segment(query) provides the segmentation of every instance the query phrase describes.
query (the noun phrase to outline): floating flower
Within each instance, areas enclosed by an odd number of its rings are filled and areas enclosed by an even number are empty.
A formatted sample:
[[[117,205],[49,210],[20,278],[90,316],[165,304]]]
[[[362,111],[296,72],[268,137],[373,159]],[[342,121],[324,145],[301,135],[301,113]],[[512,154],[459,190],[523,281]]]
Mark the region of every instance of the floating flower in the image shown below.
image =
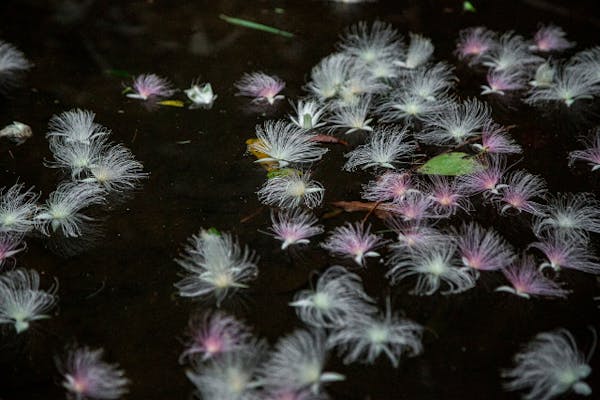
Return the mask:
[[[171,96],[175,91],[169,81],[155,74],[141,74],[134,78],[133,83],[133,93],[127,93],[126,96],[130,98],[144,100],[163,98]]]
[[[265,101],[272,105],[276,100],[283,99],[285,96],[279,94],[285,87],[285,82],[275,76],[271,76],[261,72],[255,72],[251,73],[245,73],[239,81],[235,83],[235,87],[239,90],[238,95],[250,97],[254,97],[253,102],[261,102]]]

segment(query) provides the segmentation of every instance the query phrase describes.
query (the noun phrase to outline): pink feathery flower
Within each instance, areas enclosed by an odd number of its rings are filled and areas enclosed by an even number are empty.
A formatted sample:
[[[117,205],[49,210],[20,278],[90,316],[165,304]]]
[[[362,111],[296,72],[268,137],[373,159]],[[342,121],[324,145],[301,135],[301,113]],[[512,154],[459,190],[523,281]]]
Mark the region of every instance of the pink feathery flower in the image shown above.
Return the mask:
[[[508,177],[506,187],[503,188],[499,200],[504,204],[499,211],[503,213],[511,209],[515,209],[518,213],[525,212],[536,215],[543,215],[542,206],[531,200],[536,197],[543,197],[547,191],[545,181],[540,177],[529,173],[523,170],[519,170],[514,172]]]
[[[0,267],[8,260],[12,259],[16,254],[22,251],[26,248],[26,244],[23,241],[23,237],[21,234],[17,234],[9,232],[0,232]]]
[[[566,34],[561,27],[550,25],[547,26],[541,26],[534,36],[534,45],[530,46],[530,49],[534,51],[545,52],[562,51],[572,47],[576,44],[565,39]]]
[[[486,74],[487,85],[481,85],[482,90],[481,95],[493,94],[504,95],[508,92],[524,89],[526,86],[526,82],[524,72],[518,69],[508,69],[504,70],[491,70]]]
[[[366,200],[379,202],[384,201],[402,202],[407,193],[418,192],[417,190],[411,174],[404,172],[387,172],[363,186],[362,198]]]
[[[440,216],[435,209],[436,204],[434,199],[427,195],[420,192],[414,192],[407,195],[401,202],[381,204],[378,209],[380,209],[402,217],[404,221],[413,221],[417,222],[429,218],[439,218]]]
[[[598,129],[595,136],[589,143],[585,143],[588,147],[583,150],[576,150],[569,153],[569,163],[572,165],[576,161],[583,161],[587,162],[592,167],[590,171],[595,171],[600,170],[600,129]]]
[[[261,102],[265,101],[272,105],[276,100],[283,99],[285,96],[277,94],[285,88],[285,82],[276,76],[271,76],[261,72],[255,72],[251,73],[245,73],[239,81],[235,83],[235,86],[239,91],[237,95],[245,96],[254,98],[253,102]]]
[[[271,213],[272,226],[270,229],[273,233],[274,238],[282,241],[281,249],[284,250],[290,245],[299,244],[308,244],[310,237],[320,234],[324,231],[323,227],[319,225],[314,225],[319,221],[315,216],[299,208],[295,208],[288,212]]]
[[[394,217],[386,220],[386,224],[397,234],[397,241],[388,246],[394,250],[407,250],[414,249],[418,247],[424,248],[438,245],[443,240],[447,240],[447,236],[443,234],[438,230],[425,224],[421,221],[417,222],[413,221],[404,221],[400,218]]]
[[[600,274],[600,261],[590,250],[587,244],[586,238],[574,237],[570,235],[558,232],[554,232],[543,235],[539,242],[530,243],[529,247],[535,248],[542,252],[547,260],[540,265],[540,271],[546,268],[550,268],[555,271],[559,271],[563,268],[577,270],[588,273],[595,274]]]
[[[152,98],[159,98],[171,96],[175,91],[167,80],[154,74],[143,74],[134,78],[133,85],[134,93],[127,93],[126,96],[130,98],[145,100]]]
[[[459,37],[455,53],[460,60],[469,59],[473,63],[490,50],[496,45],[495,33],[483,27],[473,27],[462,30],[459,34]]]
[[[442,176],[431,176],[431,183],[425,191],[428,193],[428,197],[434,201],[434,208],[436,212],[442,216],[450,216],[455,214],[458,209],[468,212],[470,206],[470,202],[461,185],[459,185],[457,180]]]
[[[203,361],[214,358],[228,352],[236,351],[245,348],[251,340],[252,336],[248,328],[244,324],[233,317],[218,311],[216,312],[208,312],[202,315],[195,315],[190,318],[187,336],[190,338],[186,344],[186,348],[179,358],[180,364],[185,358],[192,359],[197,356]]]
[[[104,399],[109,400],[121,398],[128,391],[127,386],[130,382],[125,376],[123,370],[119,369],[118,364],[110,364],[102,361],[103,349],[92,350],[87,347],[71,350],[64,365],[59,365],[60,369],[64,370],[63,375],[64,376],[63,387],[71,393],[78,399]]]
[[[384,244],[386,241],[377,235],[370,233],[370,225],[365,226],[358,222],[354,224],[347,223],[343,226],[337,227],[322,246],[326,250],[335,255],[352,257],[356,263],[361,266],[365,266],[365,257],[378,257],[381,255],[373,250]]]
[[[465,175],[459,177],[459,183],[468,194],[472,195],[480,193],[484,193],[485,196],[494,195],[498,195],[500,190],[507,187],[507,185],[502,183],[504,175],[507,170],[505,160],[504,158],[496,157],[489,157],[489,165],[484,169],[480,169],[471,174]]]
[[[522,152],[522,148],[509,136],[507,129],[500,125],[493,122],[491,122],[484,127],[481,134],[481,144],[477,143],[472,145],[474,148],[483,153],[494,154],[517,154]]]
[[[521,258],[502,271],[504,275],[512,286],[499,286],[495,291],[502,291],[511,293],[524,298],[537,297],[558,297],[563,298],[567,297],[569,291],[562,288],[560,284],[544,276],[536,267],[534,257],[525,254]]]
[[[467,224],[463,224],[459,230],[455,231],[454,238],[457,244],[459,254],[464,265],[478,271],[500,270],[510,264],[515,258],[512,248],[497,232],[492,229],[486,229],[473,221]]]

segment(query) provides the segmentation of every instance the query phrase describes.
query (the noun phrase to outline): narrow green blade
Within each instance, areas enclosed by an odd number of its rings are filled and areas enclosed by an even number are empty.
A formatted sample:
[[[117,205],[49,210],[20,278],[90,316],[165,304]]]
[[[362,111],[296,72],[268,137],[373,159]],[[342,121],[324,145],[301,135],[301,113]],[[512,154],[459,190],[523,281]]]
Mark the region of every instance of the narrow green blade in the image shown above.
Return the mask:
[[[293,33],[282,30],[269,26],[240,18],[230,17],[226,15],[222,14],[218,17],[231,24],[241,26],[252,29],[259,30],[270,33],[279,35],[288,38],[294,37]]]

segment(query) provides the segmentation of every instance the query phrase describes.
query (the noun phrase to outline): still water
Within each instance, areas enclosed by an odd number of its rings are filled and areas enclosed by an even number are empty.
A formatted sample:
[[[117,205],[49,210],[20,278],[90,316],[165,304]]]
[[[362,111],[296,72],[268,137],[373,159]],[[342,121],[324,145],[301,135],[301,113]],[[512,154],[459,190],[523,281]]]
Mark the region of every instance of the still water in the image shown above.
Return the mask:
[[[97,122],[113,130],[112,139],[128,146],[151,175],[132,198],[108,211],[102,236],[94,240],[93,246],[67,258],[51,250],[55,245],[40,237],[29,238],[27,251],[17,257],[17,266],[38,269],[45,279],[56,276],[60,283],[58,312],[20,337],[8,332],[0,340],[0,400],[65,398],[54,360],[71,343],[105,348],[107,360],[118,361],[132,382],[127,399],[189,399],[193,389],[178,362],[184,330],[191,311],[212,306],[180,299],[173,285],[179,278],[179,268],[174,262],[186,239],[204,226],[231,232],[260,255],[259,277],[238,301],[225,303],[223,308],[244,320],[272,343],[302,324],[288,305],[297,290],[308,287],[316,272],[334,264],[352,265],[330,257],[315,245],[295,253],[282,252],[274,240],[263,233],[270,224],[269,209],[260,204],[255,193],[265,180],[265,173],[246,152],[245,140],[254,136],[254,127],[268,118],[283,118],[293,110],[285,100],[263,113],[249,107],[248,99],[235,96],[234,82],[245,72],[264,71],[286,80],[285,97],[300,98],[312,67],[331,51],[344,28],[359,21],[384,20],[403,33],[418,32],[433,39],[436,59],[455,64],[462,96],[478,95],[484,77],[461,65],[452,54],[459,29],[479,24],[498,31],[514,30],[529,37],[540,22],[561,25],[580,50],[600,42],[600,13],[591,1],[530,1],[473,2],[478,12],[464,12],[460,1],[385,1],[357,4],[316,1],[49,1],[4,0],[0,5],[0,39],[15,44],[34,64],[19,89],[0,101],[0,125],[19,120],[31,126],[35,135],[21,146],[0,142],[0,187],[22,182],[47,196],[62,178],[56,171],[43,166],[51,156],[45,134],[50,116],[75,108],[94,110]],[[499,369],[511,365],[511,356],[536,333],[562,327],[570,329],[586,352],[592,342],[587,326],[598,326],[600,314],[592,298],[600,293],[595,276],[567,272],[563,278],[574,291],[567,300],[525,300],[492,292],[503,280],[501,274],[483,275],[475,289],[453,296],[410,296],[406,287],[390,288],[384,276],[386,267],[376,261],[360,272],[367,292],[384,304],[386,295],[392,296],[394,308],[426,327],[423,355],[403,360],[397,370],[382,358],[374,366],[346,365],[333,356],[327,369],[346,374],[346,381],[328,386],[332,399],[513,399],[518,394],[502,392]],[[524,149],[520,166],[545,178],[551,191],[600,192],[600,180],[583,167],[567,168],[566,153],[578,147],[576,138],[600,122],[599,109],[547,114],[516,102],[490,99],[497,123],[515,126],[510,133]],[[211,110],[164,107],[150,108],[121,94],[130,81],[108,70],[159,74],[183,90],[196,78],[210,82],[218,97]],[[318,215],[329,215],[332,200],[360,200],[361,185],[370,179],[369,173],[342,173],[344,147],[334,145],[313,174],[328,189]],[[528,217],[501,218],[492,207],[480,211],[479,218],[503,233],[516,246],[522,248],[534,239],[527,233]],[[293,39],[231,25],[219,18],[220,13],[261,22],[295,33]],[[358,220],[365,215],[339,214],[321,221],[328,231],[348,220]],[[596,396],[600,391],[597,367],[588,380]],[[372,217],[375,229],[385,229],[381,222]],[[591,361],[592,368],[599,366],[597,354]]]

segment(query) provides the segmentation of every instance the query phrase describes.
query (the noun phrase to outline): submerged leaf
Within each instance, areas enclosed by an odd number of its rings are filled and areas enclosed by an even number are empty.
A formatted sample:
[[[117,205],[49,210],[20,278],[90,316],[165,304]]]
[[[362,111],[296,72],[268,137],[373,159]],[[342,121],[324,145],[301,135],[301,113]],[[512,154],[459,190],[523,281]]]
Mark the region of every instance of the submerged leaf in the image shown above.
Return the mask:
[[[270,157],[266,154],[256,150],[254,144],[260,142],[260,139],[256,138],[251,138],[246,140],[247,150],[254,156],[259,160]],[[261,162],[260,164],[268,171],[277,171],[279,164],[275,161],[271,162]]]
[[[218,17],[231,24],[241,26],[252,29],[259,30],[270,33],[280,35],[287,38],[295,37],[293,33],[282,30],[269,26],[251,21],[239,18],[231,17],[222,14]]]
[[[432,158],[423,165],[417,170],[419,173],[431,175],[439,175],[454,176],[470,174],[481,168],[481,165],[476,161],[474,157],[462,152],[451,152],[442,154],[441,154]]]
[[[277,177],[288,176],[299,173],[299,171],[292,168],[284,168],[282,169],[278,169],[272,170],[267,173],[267,178],[270,179]]]

